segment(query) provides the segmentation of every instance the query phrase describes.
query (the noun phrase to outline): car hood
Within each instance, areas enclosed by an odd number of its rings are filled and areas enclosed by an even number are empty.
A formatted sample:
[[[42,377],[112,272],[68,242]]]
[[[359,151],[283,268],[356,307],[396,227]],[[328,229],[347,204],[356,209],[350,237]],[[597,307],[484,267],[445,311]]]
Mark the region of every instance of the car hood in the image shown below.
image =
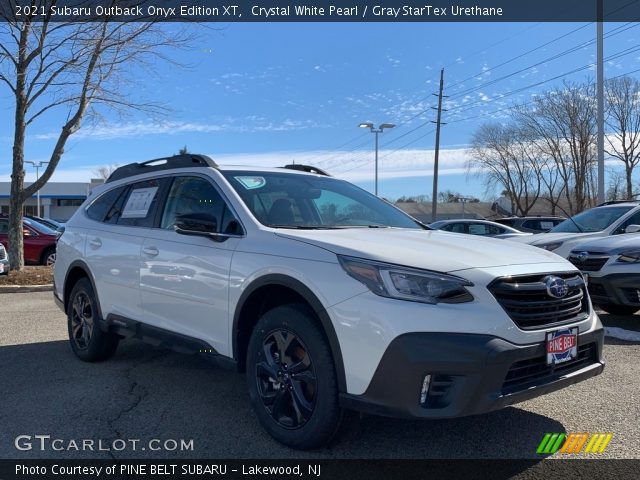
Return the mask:
[[[589,252],[606,253],[616,254],[624,251],[635,250],[640,250],[640,234],[634,233],[632,234],[625,234],[605,237],[596,240],[588,241],[581,243],[572,249],[573,252],[581,252],[585,251]]]
[[[532,245],[538,245],[556,242],[563,242],[581,237],[582,236],[591,236],[599,232],[570,233],[562,233],[540,233],[522,237],[518,236],[509,238],[510,241],[524,243]]]
[[[545,250],[504,240],[439,231],[385,228],[381,229],[358,228],[358,229],[312,230],[278,230],[277,235],[314,245],[338,254],[370,259],[389,263],[445,272],[449,272],[473,268],[483,268],[500,266],[545,263],[565,263],[565,259]]]

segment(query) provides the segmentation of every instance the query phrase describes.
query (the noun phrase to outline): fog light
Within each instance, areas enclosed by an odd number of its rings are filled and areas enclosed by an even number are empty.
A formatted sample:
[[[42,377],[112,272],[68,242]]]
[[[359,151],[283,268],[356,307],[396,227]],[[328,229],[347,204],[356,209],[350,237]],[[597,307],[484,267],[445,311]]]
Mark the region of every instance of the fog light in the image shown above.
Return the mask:
[[[428,394],[430,384],[431,380],[431,375],[426,375],[423,380],[421,392],[420,397],[420,405],[425,406]]]

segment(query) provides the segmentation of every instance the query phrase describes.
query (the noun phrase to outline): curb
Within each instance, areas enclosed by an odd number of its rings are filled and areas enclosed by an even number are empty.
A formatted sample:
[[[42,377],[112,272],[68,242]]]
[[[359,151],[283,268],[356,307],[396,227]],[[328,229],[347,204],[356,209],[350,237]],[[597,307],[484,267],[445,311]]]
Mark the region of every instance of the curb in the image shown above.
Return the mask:
[[[32,285],[28,286],[12,285],[0,285],[0,294],[9,293],[21,293],[40,292],[44,292],[53,291],[53,284],[49,284],[45,285]]]

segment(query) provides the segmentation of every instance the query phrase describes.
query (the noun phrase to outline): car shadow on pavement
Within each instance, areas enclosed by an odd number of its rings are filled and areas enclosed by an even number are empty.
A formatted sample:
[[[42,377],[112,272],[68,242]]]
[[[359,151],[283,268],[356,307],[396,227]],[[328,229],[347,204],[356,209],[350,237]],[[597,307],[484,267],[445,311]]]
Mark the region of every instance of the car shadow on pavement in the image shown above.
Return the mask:
[[[129,340],[122,343],[112,360],[92,364],[79,361],[72,353],[67,341],[58,341],[0,347],[0,384],[4,390],[0,409],[0,458],[325,458],[329,459],[358,458],[416,459],[433,458],[518,458],[543,459],[534,452],[546,432],[565,432],[563,425],[552,418],[514,407],[483,415],[458,419],[431,421],[403,420],[370,416],[363,417],[348,430],[344,438],[330,447],[308,452],[294,451],[275,442],[261,428],[249,404],[244,375],[214,365],[202,357],[182,355]],[[48,435],[65,440],[61,445],[66,446],[69,440],[102,439],[107,447],[116,439],[140,439],[135,449],[128,447],[121,451],[64,449],[60,451],[40,447],[35,440],[30,450],[17,450],[14,439],[20,435]],[[157,450],[143,449],[150,439],[193,440],[191,449]]]

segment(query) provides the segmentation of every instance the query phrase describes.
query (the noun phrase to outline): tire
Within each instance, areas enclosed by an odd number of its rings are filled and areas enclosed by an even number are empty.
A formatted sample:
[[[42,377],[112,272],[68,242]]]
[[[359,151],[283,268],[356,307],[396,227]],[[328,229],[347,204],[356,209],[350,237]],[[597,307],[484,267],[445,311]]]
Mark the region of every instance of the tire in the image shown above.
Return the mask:
[[[259,320],[251,335],[247,355],[247,383],[252,406],[265,430],[279,442],[296,449],[311,449],[326,445],[336,437],[347,418],[346,412],[339,407],[337,378],[330,348],[319,323],[307,306],[299,304],[278,306],[264,314]]]
[[[70,296],[67,308],[68,326],[68,334],[71,347],[76,356],[85,362],[93,362],[105,360],[113,356],[119,343],[120,337],[113,333],[103,331],[99,325],[100,320],[97,305],[95,293],[91,284],[87,278],[82,278],[75,284]]]
[[[640,310],[640,308],[632,306],[615,304],[602,304],[597,306],[609,314],[620,315],[632,315]]]
[[[42,265],[48,266],[52,266],[55,264],[56,258],[56,249],[54,248],[49,248],[43,253],[42,258]]]

